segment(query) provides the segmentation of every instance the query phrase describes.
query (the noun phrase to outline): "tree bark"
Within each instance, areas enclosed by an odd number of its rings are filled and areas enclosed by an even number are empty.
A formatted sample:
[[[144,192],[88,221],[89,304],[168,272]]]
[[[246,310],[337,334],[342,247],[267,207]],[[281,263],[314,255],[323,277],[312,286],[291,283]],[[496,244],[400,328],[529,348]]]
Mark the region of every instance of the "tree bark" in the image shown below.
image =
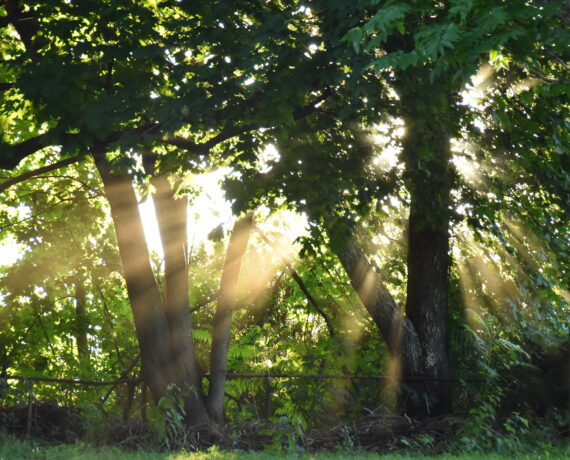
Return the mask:
[[[243,256],[246,250],[249,237],[253,224],[253,213],[250,212],[236,221],[230,237],[226,258],[220,284],[220,291],[215,314],[212,338],[210,369],[210,382],[208,398],[208,406],[211,417],[218,423],[222,423],[224,419],[224,401],[228,351],[232,318],[235,307],[237,285]]]
[[[449,83],[442,79],[431,82],[428,73],[416,70],[401,76],[402,85],[400,95],[407,134],[403,141],[403,152],[406,186],[411,197],[408,234],[408,275],[406,309],[406,316],[412,323],[420,341],[422,350],[420,362],[403,360],[403,374],[405,378],[419,378],[431,380],[407,382],[410,391],[402,393],[401,406],[411,416],[435,416],[451,412],[452,400],[448,356],[448,288],[450,197],[450,162],[451,156],[450,141],[455,125],[449,109],[452,95]]]
[[[403,377],[413,379],[418,377],[425,378],[442,379],[422,382],[410,380],[407,384],[411,391],[402,393],[400,404],[403,410],[411,416],[438,415],[451,413],[451,391],[449,377],[448,348],[448,259],[449,242],[447,232],[447,222],[440,224],[444,228],[425,227],[420,224],[423,212],[412,200],[412,208],[410,212],[408,262],[408,277],[406,307],[406,315],[413,324],[422,346],[421,360],[411,362],[405,359],[403,363]]]
[[[189,300],[188,270],[186,257],[187,251],[187,197],[176,197],[174,189],[165,175],[152,177],[151,182],[155,188],[153,198],[164,254],[164,310],[169,329],[170,373],[176,379],[172,382],[179,386],[184,395],[187,420],[191,425],[201,425],[209,422],[202,386],[202,372],[196,357],[192,334],[192,324]]]
[[[434,416],[451,412],[452,402],[448,356],[448,290],[450,195],[450,138],[454,130],[453,118],[450,114],[451,85],[444,81],[430,82],[430,76],[425,69],[413,69],[399,75],[398,89],[407,133],[403,142],[406,186],[411,198],[408,234],[408,272],[407,295],[404,315],[385,286],[381,277],[373,268],[341,222],[328,228],[332,245],[362,302],[379,329],[399,367],[403,383],[399,398],[400,411],[415,417]]]
[[[126,172],[112,172],[110,167],[97,154],[96,163],[111,210],[129,298],[133,315],[141,356],[142,375],[151,392],[155,403],[168,394],[168,384],[174,381],[168,371],[171,358],[169,351],[169,329],[162,307],[162,300],[149,261],[149,253],[144,233],[136,196],[130,178]]]
[[[346,235],[344,243],[335,245],[335,251],[363,305],[371,316],[388,346],[390,353],[398,361],[398,368],[402,362],[413,363],[419,365],[421,347],[420,342],[413,325],[404,315],[401,308],[397,304],[385,285],[381,275],[374,268],[351,235]]]

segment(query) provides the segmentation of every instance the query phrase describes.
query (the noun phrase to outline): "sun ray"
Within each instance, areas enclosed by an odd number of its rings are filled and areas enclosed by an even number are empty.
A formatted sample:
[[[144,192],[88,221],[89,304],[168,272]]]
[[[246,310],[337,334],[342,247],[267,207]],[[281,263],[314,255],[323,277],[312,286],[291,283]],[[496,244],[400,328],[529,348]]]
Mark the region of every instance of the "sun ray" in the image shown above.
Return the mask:
[[[510,273],[518,264],[516,260],[502,248],[496,248],[492,250],[476,241],[471,231],[466,231],[458,236],[458,248],[454,250],[455,258],[458,270],[460,287],[466,310],[466,319],[471,328],[481,334],[485,331],[482,327],[486,309],[504,324],[507,324],[514,320],[515,310],[519,310],[520,304],[519,300],[520,295]]]
[[[250,245],[241,275],[237,293],[237,297],[241,303],[251,303],[254,307],[262,305],[267,297],[271,282],[280,271],[288,271],[289,267],[294,268],[299,262],[297,255],[300,249],[299,244],[295,242],[299,237],[306,234],[306,217],[287,210],[282,210],[270,215],[268,209],[260,208],[257,214],[268,216],[256,223],[256,230],[252,236]]]

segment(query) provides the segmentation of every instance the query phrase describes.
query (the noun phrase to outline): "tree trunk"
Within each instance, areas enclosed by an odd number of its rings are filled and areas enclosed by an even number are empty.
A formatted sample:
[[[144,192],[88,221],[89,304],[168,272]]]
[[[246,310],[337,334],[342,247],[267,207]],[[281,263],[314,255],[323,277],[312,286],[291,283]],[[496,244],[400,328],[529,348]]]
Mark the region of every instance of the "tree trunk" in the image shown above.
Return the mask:
[[[413,200],[410,213],[409,234],[407,298],[406,303],[406,315],[413,324],[422,346],[421,360],[410,362],[404,359],[403,368],[403,378],[426,378],[443,379],[423,382],[410,380],[407,384],[411,391],[402,393],[401,407],[410,416],[440,415],[451,412],[451,391],[449,378],[448,349],[448,245],[447,224],[445,230],[422,226],[418,222],[421,218],[422,210],[418,210]]]
[[[408,277],[405,316],[385,286],[380,276],[373,268],[341,223],[329,228],[332,245],[365,307],[377,325],[399,367],[404,384],[400,392],[399,403],[401,411],[415,417],[434,416],[451,412],[452,404],[448,357],[448,290],[450,190],[450,140],[453,130],[453,118],[449,114],[450,86],[445,82],[431,82],[427,71],[413,69],[406,73],[400,73],[398,89],[407,133],[403,143],[403,155],[406,167],[405,180],[411,199],[408,234]]]
[[[220,289],[214,321],[212,339],[209,394],[208,395],[208,406],[210,414],[216,422],[222,423],[224,419],[224,401],[228,351],[232,318],[235,307],[237,285],[242,261],[247,245],[253,222],[253,213],[249,213],[236,221],[231,234],[220,284]]]
[[[380,274],[375,271],[372,265],[368,260],[351,235],[345,235],[344,244],[335,244],[335,251],[362,303],[371,316],[388,346],[389,351],[393,358],[397,360],[397,367],[401,367],[402,361],[418,365],[421,352],[420,342],[413,325],[404,315],[401,309],[397,304],[386,287]]]
[[[447,290],[448,242],[447,233],[419,226],[416,208],[412,207],[410,214],[407,299],[405,316],[384,284],[381,275],[377,273],[352,237],[346,238],[344,244],[336,246],[335,251],[360,299],[380,331],[395,362],[395,377],[403,379],[399,394],[399,407],[402,412],[414,417],[432,416],[451,412],[451,392],[449,380],[431,381],[423,379],[449,379],[447,340]]]
[[[89,368],[88,329],[89,321],[87,317],[86,304],[86,293],[83,284],[79,281],[74,282],[75,294],[75,320],[76,318],[75,330],[76,342],[81,374]]]
[[[429,83],[429,74],[417,70],[401,77],[403,84],[400,93],[406,129],[406,135],[403,142],[403,156],[405,163],[405,180],[411,198],[408,234],[408,275],[406,309],[406,316],[412,323],[419,339],[422,350],[420,362],[403,360],[403,377],[432,380],[407,382],[411,391],[402,393],[401,407],[412,416],[438,415],[450,412],[452,403],[448,357],[448,290],[450,195],[450,138],[455,127],[449,111],[450,88],[444,80]]]
[[[167,386],[174,380],[168,371],[171,358],[169,351],[169,329],[162,307],[162,300],[150,265],[148,249],[139,212],[137,199],[129,175],[125,172],[111,172],[111,169],[98,154],[95,159],[103,184],[105,193],[110,206],[118,245],[141,354],[142,375],[150,390],[155,403],[168,394]]]
[[[175,198],[175,191],[166,176],[160,175],[153,178],[151,182],[155,188],[153,198],[164,254],[164,310],[169,329],[169,348],[171,356],[170,373],[184,394],[187,420],[191,425],[199,425],[209,422],[202,386],[202,372],[196,357],[192,333],[192,323],[189,302],[188,270],[186,257],[187,251],[187,197]]]

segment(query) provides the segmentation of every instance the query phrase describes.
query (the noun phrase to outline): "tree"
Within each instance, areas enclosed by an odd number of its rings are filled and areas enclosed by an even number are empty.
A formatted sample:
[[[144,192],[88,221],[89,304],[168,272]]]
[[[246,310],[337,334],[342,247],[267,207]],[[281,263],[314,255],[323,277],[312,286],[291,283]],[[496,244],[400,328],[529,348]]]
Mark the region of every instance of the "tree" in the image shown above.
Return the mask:
[[[285,195],[289,201],[311,216],[314,223],[323,225],[352,283],[401,366],[402,375],[411,391],[402,391],[401,408],[411,415],[437,415],[451,411],[450,369],[448,359],[448,300],[450,260],[450,225],[457,226],[460,220],[453,210],[458,206],[476,207],[468,219],[478,233],[482,227],[477,218],[489,219],[501,239],[496,221],[504,205],[497,203],[492,216],[481,202],[472,203],[473,193],[452,168],[452,142],[460,138],[481,143],[480,162],[492,160],[498,151],[509,152],[524,164],[519,176],[510,179],[517,189],[510,192],[528,205],[528,197],[538,198],[541,193],[549,194],[549,207],[559,229],[563,221],[556,194],[567,194],[567,181],[560,165],[561,157],[552,149],[567,149],[568,137],[559,133],[567,110],[567,42],[567,7],[557,2],[538,2],[493,6],[485,2],[457,2],[447,5],[428,2],[394,2],[370,2],[370,10],[360,9],[362,21],[356,28],[333,27],[336,12],[350,18],[358,8],[337,2],[333,5],[315,2],[311,6],[322,30],[328,32],[325,48],[336,47],[342,40],[370,57],[370,66],[363,70],[352,67],[362,80],[371,79],[370,67],[381,75],[385,90],[374,95],[367,94],[351,80],[342,89],[376,103],[388,119],[403,121],[406,133],[401,142],[403,169],[399,184],[393,184],[392,191],[404,187],[409,210],[407,233],[407,294],[404,312],[395,302],[384,283],[352,236],[358,217],[374,197],[380,204],[392,192],[386,185],[391,176],[378,180],[369,166],[367,177],[361,172],[371,158],[370,148],[347,126],[356,112],[331,98],[319,110],[319,117],[330,120],[302,126],[283,135],[277,131],[273,133],[285,157],[264,178],[254,178],[252,195],[260,201],[269,195]],[[486,105],[496,119],[486,119],[486,128],[476,127],[476,109],[463,102],[461,94],[488,58],[498,71],[496,98]],[[556,107],[544,107],[541,125],[529,123],[529,102],[540,95],[545,85],[564,101]],[[552,177],[558,192],[546,185],[535,195],[525,183],[535,174]],[[513,140],[530,132],[542,140],[542,151],[525,152],[523,144]],[[522,87],[523,110],[516,94],[509,94],[518,80]],[[508,107],[512,107],[512,121],[500,114]],[[543,152],[551,158],[552,164],[536,158]],[[534,89],[524,89],[529,78],[534,78]],[[562,242],[557,236],[551,249],[555,250]],[[364,118],[359,120],[374,123],[374,117]],[[541,215],[536,221],[547,219],[548,212]]]
[[[15,50],[4,49],[3,104],[7,114],[21,113],[21,123],[7,119],[1,168],[13,169],[24,159],[47,147],[58,153],[63,159],[10,179],[4,188],[49,170],[92,158],[97,166],[111,210],[141,353],[143,375],[157,403],[173,384],[185,392],[188,421],[196,426],[210,421],[201,387],[201,374],[193,349],[185,259],[185,200],[176,197],[176,174],[187,169],[201,170],[205,156],[211,156],[213,165],[223,161],[224,148],[217,145],[259,127],[269,119],[299,120],[313,112],[318,101],[326,99],[327,91],[311,80],[290,77],[310,71],[314,65],[304,57],[302,44],[312,37],[300,18],[291,17],[291,10],[272,5],[261,7],[249,3],[194,6],[172,1],[157,3],[133,2],[82,4],[47,1],[39,4],[5,1],[2,34]],[[136,164],[137,152],[142,152],[151,177],[165,254],[165,296],[161,295],[152,272],[137,205],[132,173],[145,174]],[[223,395],[223,371],[211,377],[216,401],[211,408],[217,421],[221,418],[219,395]],[[223,320],[220,343],[215,342],[215,354],[224,359],[228,325]],[[231,296],[220,297],[221,310],[231,311]],[[274,109],[277,98],[281,101],[287,88],[287,102],[278,113]],[[296,85],[283,85],[283,72]],[[237,153],[251,150],[252,138]],[[289,63],[306,61],[291,72]],[[260,79],[260,85],[246,83],[251,78]],[[235,284],[236,271],[232,274],[226,282]],[[279,46],[290,53],[275,54]],[[61,102],[65,99],[77,101],[74,105]],[[303,27],[289,29],[293,22]],[[266,22],[274,29],[270,35]]]
[[[421,375],[446,378],[450,375],[447,360],[447,316],[449,232],[452,198],[451,192],[453,180],[450,166],[451,138],[457,137],[460,128],[469,117],[461,114],[459,93],[489,54],[492,63],[500,69],[511,61],[525,71],[522,78],[537,75],[536,66],[546,65],[555,77],[541,79],[546,84],[563,84],[565,68],[562,64],[567,57],[567,6],[556,2],[501,5],[492,8],[485,2],[453,2],[449,7],[419,2],[414,10],[404,3],[382,5],[376,13],[362,28],[352,29],[348,38],[354,46],[359,46],[360,39],[354,40],[354,34],[371,35],[366,45],[369,50],[382,46],[386,54],[372,62],[377,72],[389,68],[393,73],[393,84],[401,102],[401,112],[407,131],[402,144],[405,167],[404,179],[410,198],[410,210],[408,234],[408,275],[406,315],[416,330],[422,351],[415,354],[424,362],[417,366],[418,358],[403,356],[404,377]],[[451,395],[447,382],[434,382],[435,405],[426,404],[426,411],[414,404],[413,413],[445,413],[451,409]],[[558,109],[553,112],[554,119],[544,125],[554,129],[559,125]],[[500,131],[515,131],[519,128],[502,124]],[[512,143],[509,150],[518,151]],[[515,81],[518,75],[510,75]]]

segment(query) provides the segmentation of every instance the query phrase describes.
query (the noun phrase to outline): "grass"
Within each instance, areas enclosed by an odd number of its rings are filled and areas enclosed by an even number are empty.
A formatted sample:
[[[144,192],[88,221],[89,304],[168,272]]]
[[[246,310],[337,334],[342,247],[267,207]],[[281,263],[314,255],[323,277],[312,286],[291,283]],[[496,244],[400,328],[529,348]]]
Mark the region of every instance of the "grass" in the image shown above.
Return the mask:
[[[287,458],[298,460],[425,460],[431,459],[436,460],[508,460],[512,459],[529,460],[536,460],[540,459],[557,460],[570,459],[570,445],[559,451],[541,453],[541,452],[498,454],[481,453],[477,454],[447,455],[430,456],[419,454],[395,454],[383,455],[361,452],[350,453],[344,452],[322,453],[298,455],[279,453],[259,452],[251,453],[239,451],[220,451],[214,448],[204,452],[195,453],[177,452],[126,451],[113,447],[105,447],[97,448],[81,443],[70,445],[51,445],[35,440],[24,440],[8,435],[0,433],[0,460],[142,460],[273,460]]]

